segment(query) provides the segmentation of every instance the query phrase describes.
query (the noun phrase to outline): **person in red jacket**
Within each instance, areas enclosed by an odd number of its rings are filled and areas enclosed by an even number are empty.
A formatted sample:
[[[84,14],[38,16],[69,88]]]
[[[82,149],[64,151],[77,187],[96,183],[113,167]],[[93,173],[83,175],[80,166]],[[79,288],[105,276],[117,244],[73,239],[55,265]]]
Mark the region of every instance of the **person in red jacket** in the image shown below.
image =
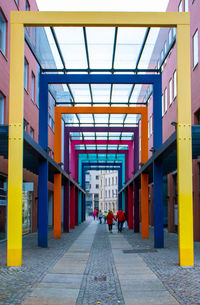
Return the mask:
[[[116,221],[118,218],[118,232],[122,232],[123,224],[125,220],[125,215],[123,211],[121,210],[119,210],[116,217]]]
[[[109,212],[107,216],[107,222],[110,234],[111,233],[112,233],[113,219],[115,220],[115,218],[111,210],[109,210]]]

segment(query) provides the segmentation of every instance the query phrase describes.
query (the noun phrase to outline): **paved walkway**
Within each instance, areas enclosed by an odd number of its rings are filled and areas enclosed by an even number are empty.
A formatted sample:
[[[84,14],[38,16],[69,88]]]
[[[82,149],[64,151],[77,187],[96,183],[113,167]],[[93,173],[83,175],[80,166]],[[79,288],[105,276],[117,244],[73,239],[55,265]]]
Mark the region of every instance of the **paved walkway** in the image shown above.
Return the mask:
[[[75,305],[91,305],[95,304],[112,305],[132,305],[136,304],[171,305],[179,304],[184,305],[200,304],[200,243],[195,243],[195,268],[181,268],[178,264],[178,248],[177,235],[165,233],[165,248],[154,250],[153,245],[153,229],[150,229],[150,240],[141,240],[141,234],[135,234],[130,230],[126,230],[122,233],[117,233],[115,225],[112,234],[107,231],[107,225],[102,224],[89,220],[67,234],[63,234],[61,239],[54,240],[51,231],[49,237],[49,247],[45,249],[37,248],[37,234],[31,234],[23,237],[23,266],[19,268],[9,268],[5,267],[6,259],[6,243],[0,244],[0,305],[35,305],[39,304],[44,305],[58,304]]]
[[[174,305],[178,303],[169,293],[155,274],[150,269],[141,257],[137,254],[128,252],[133,249],[123,235],[114,231],[113,234],[107,232],[107,226],[92,222],[83,232],[66,252],[48,272],[42,280],[35,285],[29,297],[24,300],[23,305],[42,304],[91,305],[95,304],[110,305],[115,305],[119,304],[124,305],[144,304],[163,305]]]

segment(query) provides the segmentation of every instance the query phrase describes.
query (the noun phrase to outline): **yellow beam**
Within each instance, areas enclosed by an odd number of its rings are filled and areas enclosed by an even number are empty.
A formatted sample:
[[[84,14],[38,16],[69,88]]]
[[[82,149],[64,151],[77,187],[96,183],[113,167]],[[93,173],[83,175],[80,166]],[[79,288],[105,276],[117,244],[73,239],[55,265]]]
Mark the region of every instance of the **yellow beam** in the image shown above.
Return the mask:
[[[20,24],[11,24],[10,70],[10,87],[9,110],[9,148],[8,156],[9,160],[8,165],[8,207],[7,230],[7,266],[21,266],[22,262],[22,200],[23,178],[23,112],[24,74],[24,27]]]
[[[191,131],[191,79],[190,56],[190,25],[177,26],[177,29],[177,80],[178,84],[177,89],[177,159],[178,185],[178,216],[179,224],[178,222],[179,234],[179,261],[181,266],[193,266],[194,262],[193,247],[193,208],[192,185],[192,154]]]
[[[24,24],[26,26],[95,26],[128,27],[128,26],[135,27],[173,27],[178,25],[176,24],[189,24],[189,13],[184,13],[170,12],[166,13],[160,12],[39,12],[35,11],[27,12],[20,12],[12,11],[11,14],[11,22]]]

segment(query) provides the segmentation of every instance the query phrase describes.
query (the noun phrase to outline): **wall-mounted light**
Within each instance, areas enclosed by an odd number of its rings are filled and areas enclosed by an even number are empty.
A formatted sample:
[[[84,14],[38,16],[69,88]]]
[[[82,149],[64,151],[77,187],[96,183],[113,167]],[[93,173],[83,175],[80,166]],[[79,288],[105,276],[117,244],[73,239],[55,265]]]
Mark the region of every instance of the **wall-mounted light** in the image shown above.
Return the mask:
[[[150,147],[152,148],[148,151],[152,151],[150,152],[155,153],[156,149],[154,147]]]
[[[177,122],[173,121],[172,120],[171,125],[174,126],[176,129],[177,125]]]

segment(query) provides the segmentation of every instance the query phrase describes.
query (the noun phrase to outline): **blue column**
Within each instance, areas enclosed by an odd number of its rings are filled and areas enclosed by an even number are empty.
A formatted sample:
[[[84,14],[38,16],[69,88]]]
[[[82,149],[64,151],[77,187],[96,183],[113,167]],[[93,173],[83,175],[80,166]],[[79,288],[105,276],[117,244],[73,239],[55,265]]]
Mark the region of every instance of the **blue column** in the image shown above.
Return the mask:
[[[38,246],[43,247],[48,247],[48,161],[40,161],[39,166],[38,189]],[[43,75],[40,75],[40,79],[39,86],[40,89],[39,94],[39,143],[43,149],[47,150],[48,144],[48,83],[43,79]]]
[[[162,181],[163,169],[162,160],[153,162],[153,171],[154,193],[154,248],[164,248],[164,227],[163,220],[164,216],[163,211],[163,200],[162,185]],[[154,83],[153,90],[153,146],[155,150],[161,147],[162,143],[162,80],[161,75],[159,79]]]

